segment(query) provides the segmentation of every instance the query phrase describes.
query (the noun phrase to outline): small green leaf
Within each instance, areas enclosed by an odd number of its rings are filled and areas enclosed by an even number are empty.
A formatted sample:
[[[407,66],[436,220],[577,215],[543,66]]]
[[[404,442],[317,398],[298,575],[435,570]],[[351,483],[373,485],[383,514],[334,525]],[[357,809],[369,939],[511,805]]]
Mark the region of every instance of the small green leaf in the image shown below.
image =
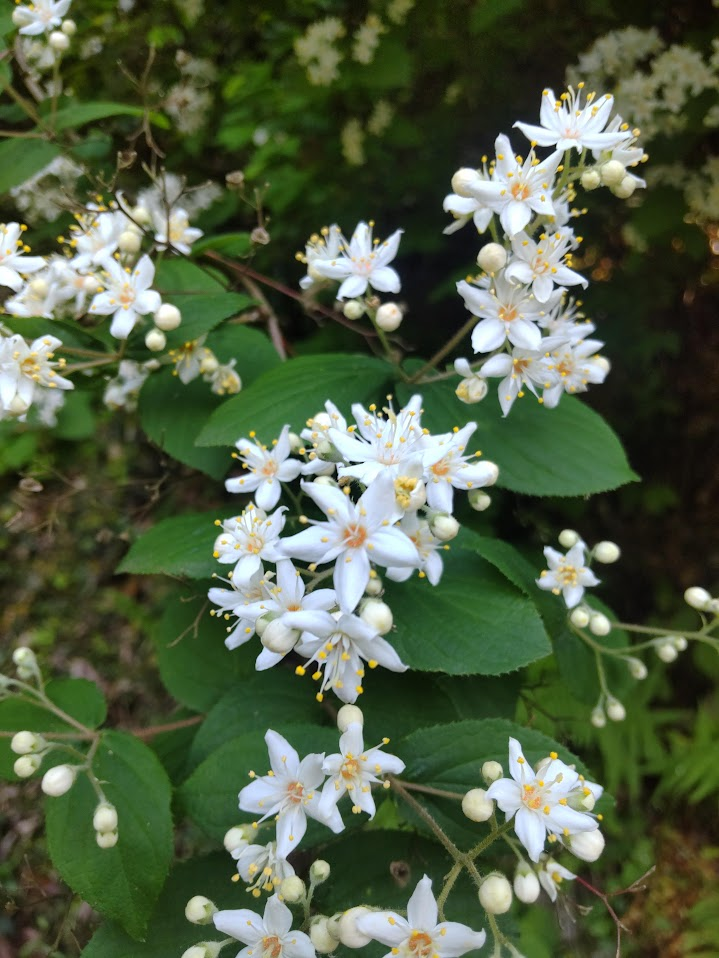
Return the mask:
[[[243,294],[228,292],[196,295],[184,294],[177,294],[164,297],[166,301],[176,306],[182,312],[182,323],[177,329],[167,333],[168,346],[176,348],[185,342],[192,341],[209,332],[225,320],[244,311],[255,302],[249,297]],[[252,335],[261,336],[255,330],[244,330]]]
[[[252,248],[252,242],[249,233],[243,232],[205,236],[193,244],[193,253],[197,255],[208,250],[214,250],[229,257],[239,257],[246,256]]]
[[[142,117],[146,111],[141,107],[125,104],[109,102],[89,102],[85,103],[78,103],[58,109],[54,117],[54,129],[58,132],[63,130],[76,128],[97,120],[122,115],[136,117]],[[149,113],[150,119],[154,122],[157,117],[157,114]],[[166,125],[163,117],[159,125]]]
[[[213,545],[217,535],[217,528],[213,525],[218,514],[214,512],[189,514],[162,520],[136,541],[118,567],[118,573],[152,574],[157,573],[201,579],[210,577],[218,566],[212,555]]]
[[[46,803],[48,846],[53,863],[69,886],[105,916],[115,920],[135,939],[142,939],[155,903],[165,881],[173,853],[170,806],[171,788],[166,774],[154,753],[139,740],[121,732],[105,732],[93,761],[93,769],[109,801],[117,808],[119,841],[114,848],[102,849],[97,845],[91,819],[98,799],[87,777],[81,773],[69,792],[58,798],[49,798]]]
[[[61,154],[61,150],[53,144],[45,140],[36,138],[11,138],[6,140],[0,140],[0,195],[8,192],[11,188],[24,182],[44,168],[54,159]]]

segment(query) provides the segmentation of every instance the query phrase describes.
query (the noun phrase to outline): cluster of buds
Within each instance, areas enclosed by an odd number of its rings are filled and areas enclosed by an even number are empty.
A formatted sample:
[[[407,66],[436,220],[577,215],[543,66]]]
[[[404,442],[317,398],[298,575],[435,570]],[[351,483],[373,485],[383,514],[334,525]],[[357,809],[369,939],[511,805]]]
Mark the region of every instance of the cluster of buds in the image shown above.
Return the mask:
[[[47,42],[48,57],[34,56],[33,60],[47,67],[55,65],[70,48],[71,39],[77,31],[77,26],[73,20],[65,17],[70,7],[71,0],[36,0],[30,3],[17,5],[12,15],[12,22],[16,26],[21,37],[31,38],[37,42],[43,40]]]

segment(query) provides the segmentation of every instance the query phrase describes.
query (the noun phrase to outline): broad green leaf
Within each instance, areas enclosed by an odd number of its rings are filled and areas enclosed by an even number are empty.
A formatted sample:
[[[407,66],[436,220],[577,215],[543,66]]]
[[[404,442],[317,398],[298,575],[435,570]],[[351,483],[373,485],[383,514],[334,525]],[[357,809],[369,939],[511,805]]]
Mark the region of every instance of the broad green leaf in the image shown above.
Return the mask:
[[[209,269],[204,269],[183,257],[167,256],[157,265],[154,286],[165,298],[177,294],[218,294],[225,291],[225,285],[217,279],[213,271]]]
[[[75,322],[62,320],[49,320],[42,317],[16,317],[3,315],[3,325],[29,340],[33,340],[49,334],[61,340],[64,346],[97,349],[100,338],[95,331],[85,329]],[[117,348],[114,340],[111,350]],[[61,346],[57,351],[62,352]]]
[[[61,153],[60,149],[53,144],[43,139],[33,138],[12,138],[0,141],[0,195],[8,192],[11,188],[20,184],[40,171]]]
[[[438,587],[432,587],[426,579],[413,578],[403,583],[386,582],[387,601],[394,613],[395,627],[391,640],[404,662],[415,670],[442,672],[453,675],[495,675],[515,670],[550,653],[551,649],[542,621],[533,603],[504,577],[474,553],[461,549],[452,549],[446,554],[444,575]]]
[[[638,478],[629,466],[619,440],[602,418],[577,398],[565,396],[556,409],[546,409],[531,398],[516,402],[507,418],[503,418],[495,396],[490,395],[483,403],[469,407],[458,400],[449,384],[442,382],[411,387],[403,383],[397,387],[398,397],[405,403],[414,392],[421,392],[424,400],[423,424],[433,432],[443,432],[469,421],[477,421],[478,428],[471,440],[473,450],[480,447],[485,458],[496,463],[500,469],[497,485],[517,492],[539,496],[579,496],[608,491]]]
[[[78,103],[59,109],[54,118],[54,130],[59,131],[76,128],[94,121],[120,115],[135,117],[142,117],[146,111],[141,107],[132,105],[109,102],[89,102],[85,103]],[[166,118],[150,111],[149,115],[151,122],[164,127],[168,126]]]
[[[209,332],[225,320],[239,314],[253,304],[253,300],[244,294],[225,292],[195,295],[185,294],[177,294],[164,297],[166,301],[176,306],[182,312],[182,323],[177,329],[167,333],[167,343],[172,348],[176,348],[185,342],[192,341]],[[247,331],[256,335],[262,335],[251,330]]]
[[[16,424],[10,421],[0,422],[0,475],[17,471],[32,461],[37,451],[38,441],[38,433],[27,431],[22,431],[18,433]]]
[[[310,355],[289,360],[264,374],[250,387],[223,405],[211,418],[198,438],[200,445],[219,445],[232,443],[244,432],[254,430],[262,437],[270,438],[277,435],[288,420],[295,429],[302,428],[307,418],[324,408],[325,400],[331,400],[342,409],[349,409],[351,403],[382,399],[384,387],[391,377],[393,369],[384,361],[370,356],[343,354],[333,354],[329,356]]]
[[[132,573],[147,574],[158,573],[200,579],[209,577],[217,568],[217,563],[212,555],[213,545],[218,532],[214,522],[219,514],[215,511],[210,513],[194,513],[162,520],[135,541],[117,569],[118,573]]]
[[[228,257],[237,257],[246,256],[252,248],[252,243],[249,232],[237,232],[203,237],[193,245],[193,254],[197,255],[208,250],[214,250]]]
[[[66,393],[64,405],[58,412],[57,423],[53,428],[53,434],[56,438],[73,441],[94,437],[96,430],[96,415],[92,405],[92,398],[89,393],[74,390]]]
[[[489,562],[517,587],[536,602],[543,596],[536,583],[540,569],[535,569],[520,552],[507,542],[488,536],[482,536],[473,531],[463,527],[456,541],[463,548],[470,549]]]
[[[69,792],[58,798],[49,798],[45,804],[49,855],[64,881],[103,915],[116,921],[135,939],[142,939],[155,903],[165,881],[173,853],[170,782],[158,759],[148,747],[130,735],[119,732],[105,732],[95,755],[93,769],[108,799],[117,808],[119,841],[113,849],[102,849],[97,846],[92,820],[97,797],[87,777],[81,774]]]

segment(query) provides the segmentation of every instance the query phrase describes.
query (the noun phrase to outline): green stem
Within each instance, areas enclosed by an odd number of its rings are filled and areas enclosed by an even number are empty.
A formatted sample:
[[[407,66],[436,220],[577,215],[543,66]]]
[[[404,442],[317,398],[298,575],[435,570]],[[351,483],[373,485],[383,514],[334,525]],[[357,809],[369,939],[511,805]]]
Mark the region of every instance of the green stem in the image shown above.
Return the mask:
[[[397,779],[396,781],[406,789],[412,791],[416,791],[440,797],[461,801],[463,800],[464,795],[462,794],[440,789],[430,786],[428,786]]]
[[[445,879],[443,887],[437,899],[438,912],[440,921],[445,921],[444,911],[444,907],[451,891],[457,879],[461,873],[463,866],[461,862],[455,862]]]
[[[467,852],[467,857],[473,860],[477,857],[496,840],[501,837],[512,828],[512,821],[508,821],[500,826],[494,828],[492,832]]]
[[[465,856],[450,839],[428,811],[418,802],[394,776],[388,776],[391,786],[398,794],[431,829],[435,835],[456,862],[463,863]]]

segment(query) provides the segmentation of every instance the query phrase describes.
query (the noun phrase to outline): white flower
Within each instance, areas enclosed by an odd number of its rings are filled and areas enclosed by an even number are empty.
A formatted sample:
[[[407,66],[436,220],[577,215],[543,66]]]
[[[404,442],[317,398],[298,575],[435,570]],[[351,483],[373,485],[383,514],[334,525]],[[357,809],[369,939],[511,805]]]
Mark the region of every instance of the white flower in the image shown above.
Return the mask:
[[[250,439],[240,438],[235,445],[239,452],[237,457],[248,474],[226,480],[225,486],[228,492],[237,493],[248,493],[256,491],[255,502],[261,509],[272,509],[277,503],[281,494],[281,483],[293,481],[300,474],[301,464],[298,460],[290,459],[289,425],[285,425],[271,450],[257,442],[252,443]]]
[[[308,936],[302,932],[291,930],[293,919],[291,911],[276,894],[267,900],[263,917],[247,909],[225,910],[216,912],[213,917],[214,924],[218,931],[228,934],[247,946],[239,951],[236,958],[250,958],[256,954],[265,958],[315,958],[315,951]]]
[[[432,880],[426,874],[417,885],[408,902],[406,918],[394,912],[386,911],[373,912],[358,917],[357,926],[360,932],[392,949],[384,958],[455,958],[483,946],[486,936],[484,931],[476,932],[467,926],[457,922],[438,922],[438,906],[432,891]]]
[[[557,863],[551,858],[541,861],[541,866],[537,874],[540,883],[552,902],[556,901],[558,894],[558,889],[563,880],[572,880],[576,878],[576,875]]]
[[[240,376],[235,370],[237,360],[233,357],[228,364],[219,364],[214,370],[206,372],[203,377],[206,382],[210,383],[211,392],[217,395],[234,395],[241,391],[242,383]]]
[[[493,217],[493,211],[484,200],[470,195],[463,195],[456,193],[452,193],[443,198],[443,209],[455,216],[455,221],[443,229],[443,233],[448,234],[454,233],[468,223],[471,217],[478,233],[483,233],[487,228]],[[491,181],[491,177],[484,163],[482,169],[474,172],[478,183]]]
[[[155,268],[149,256],[145,255],[138,262],[134,269],[124,268],[114,259],[107,257],[103,260],[105,291],[96,295],[89,310],[96,314],[113,316],[110,331],[111,335],[119,339],[127,339],[138,320],[139,316],[154,313],[161,304],[160,294],[150,288],[154,280]]]
[[[216,538],[213,555],[222,563],[236,563],[233,573],[233,578],[241,586],[249,583],[251,578],[261,567],[262,560],[273,562],[280,558],[279,538],[285,523],[286,507],[281,507],[268,516],[251,502],[239,516],[225,520],[222,524],[223,532]]]
[[[342,234],[339,226],[334,224],[329,227],[323,227],[319,234],[313,234],[307,242],[304,254],[297,253],[296,258],[307,265],[307,275],[301,279],[299,284],[302,289],[309,289],[316,281],[324,278],[321,274],[314,272],[314,263],[319,260],[333,260],[340,254],[342,243]]]
[[[369,284],[376,291],[396,293],[400,290],[400,279],[395,270],[388,265],[396,255],[403,230],[397,230],[388,239],[381,242],[372,238],[372,225],[360,221],[349,243],[343,238],[339,256],[316,260],[313,264],[313,271],[320,276],[343,281],[337,293],[337,299],[353,298],[365,293]]]
[[[427,489],[427,500],[430,507],[443,512],[451,513],[453,505],[453,488],[467,490],[484,487],[495,483],[498,476],[498,468],[494,463],[485,460],[470,462],[473,457],[464,455],[469,439],[477,427],[475,422],[469,422],[462,429],[434,438],[435,445],[423,454],[423,460]]]
[[[472,331],[472,346],[475,353],[490,352],[503,346],[506,340],[521,348],[535,350],[540,348],[541,332],[536,324],[541,308],[528,288],[510,282],[500,273],[492,278],[490,287],[473,286],[463,280],[457,283],[457,290],[464,300],[466,308],[481,320]]]
[[[351,434],[346,420],[333,403],[328,400],[325,404],[325,412],[319,412],[313,417],[307,420],[306,427],[300,434],[301,438],[312,446],[312,451],[308,453],[308,461],[302,467],[302,475],[329,475],[334,472],[341,455],[332,445],[329,439],[329,430],[334,427],[344,433]]]
[[[323,789],[320,805],[321,811],[328,816],[344,794],[348,794],[353,803],[352,812],[357,813],[364,811],[373,818],[376,810],[375,803],[371,793],[371,785],[380,782],[379,775],[386,774],[399,774],[405,769],[405,763],[396,756],[381,751],[382,745],[388,744],[389,740],[385,738],[380,745],[368,749],[364,748],[362,726],[358,723],[350,723],[347,730],[340,737],[340,753],[331,755],[326,758],[323,765],[324,772],[330,776]]]
[[[313,522],[312,527],[282,541],[282,552],[287,556],[292,556],[316,563],[336,561],[334,572],[334,585],[341,609],[349,613],[355,609],[369,580],[372,562],[385,566],[414,566],[417,562],[417,553],[413,543],[393,524],[400,516],[391,475],[380,475],[366,490],[355,505],[339,488],[302,482],[302,488],[328,516],[328,522]]]
[[[492,180],[488,182],[478,181],[467,187],[472,196],[482,201],[495,212],[499,214],[500,221],[507,234],[511,237],[525,228],[532,217],[532,212],[551,217],[555,214],[552,200],[553,178],[562,157],[561,151],[557,150],[542,162],[538,161],[532,149],[524,162],[514,156],[509,138],[501,134],[495,141],[496,161]]]
[[[104,264],[105,259],[111,256],[117,249],[120,236],[127,228],[135,229],[134,224],[119,210],[97,209],[94,205],[90,205],[86,214],[76,216],[79,225],[70,226],[73,237],[70,244],[76,253],[68,264],[75,270],[81,271]]]
[[[522,232],[512,238],[513,257],[505,270],[505,278],[510,281],[515,280],[532,288],[532,292],[539,303],[545,304],[549,299],[555,286],[581,285],[585,289],[589,281],[570,268],[571,258],[570,248],[577,244],[571,230],[540,234],[538,243]]]
[[[511,354],[501,353],[492,357],[483,364],[481,371],[483,376],[503,378],[498,387],[498,396],[504,416],[508,415],[516,398],[523,397],[525,386],[537,397],[536,386],[548,388],[557,382],[558,375],[549,368],[544,352],[537,350],[525,350],[514,347]]]
[[[227,637],[224,642],[228,649],[234,649],[244,644],[252,638],[255,633],[255,624],[257,619],[263,612],[257,607],[264,596],[267,583],[274,576],[272,572],[266,573],[261,565],[245,583],[241,584],[232,577],[229,581],[231,588],[212,587],[208,593],[209,601],[220,607],[221,613],[211,609],[210,615],[221,615],[227,621],[234,615],[237,619],[235,625],[227,628]]]
[[[607,129],[618,133],[623,132],[626,139],[615,147],[610,149],[606,148],[593,150],[593,154],[598,163],[603,165],[611,161],[616,161],[625,167],[625,173],[634,183],[636,187],[646,187],[645,180],[628,171],[627,167],[635,167],[641,162],[646,161],[647,155],[642,147],[635,145],[637,130],[627,132],[629,127],[617,115]]]
[[[60,340],[52,336],[42,336],[29,345],[21,335],[17,334],[0,340],[0,410],[13,416],[21,416],[27,412],[40,389],[60,389],[65,390],[75,388],[70,381],[58,375],[57,368],[63,369],[64,361],[52,362],[55,349],[62,345]]]
[[[416,567],[420,570],[420,574],[426,577],[433,586],[438,584],[442,576],[443,568],[441,553],[446,548],[445,544],[433,535],[428,521],[419,518],[417,512],[409,512],[399,521],[399,527],[411,540],[416,546],[419,556],[419,560]],[[388,567],[387,572],[388,578],[394,581],[406,581],[412,574],[415,569]]]
[[[574,343],[593,333],[596,328],[592,322],[588,320],[580,310],[580,303],[572,298],[565,301],[565,297],[562,297],[537,319],[538,325],[554,338],[555,342],[568,343]]]
[[[130,411],[135,408],[137,396],[150,371],[133,360],[122,360],[118,366],[118,376],[108,381],[103,397],[104,404],[113,409],[125,408]]]
[[[281,857],[286,857],[297,847],[305,833],[307,816],[323,822],[335,832],[341,831],[344,826],[336,807],[328,820],[320,816],[318,808],[320,800],[319,788],[326,779],[322,769],[325,754],[313,753],[300,760],[297,752],[283,737],[273,730],[268,730],[265,736],[272,771],[265,776],[255,779],[239,793],[239,809],[263,815],[258,821],[263,821],[271,816],[276,816],[277,834],[276,852]]]
[[[52,31],[60,26],[63,18],[69,10],[71,0],[35,0],[27,6],[23,5],[17,7],[13,12],[13,23],[20,27],[19,34],[27,36],[35,36]]]
[[[558,150],[563,151],[575,148],[579,153],[586,149],[611,149],[626,141],[632,135],[620,130],[606,130],[615,98],[608,94],[602,97],[595,103],[596,94],[592,92],[586,95],[586,102],[582,105],[584,83],[579,83],[576,93],[570,85],[558,100],[551,88],[543,91],[540,113],[540,127],[516,121],[514,126],[520,129],[529,140],[542,146],[553,146]]]
[[[158,249],[163,250],[169,248],[184,255],[189,255],[193,243],[203,235],[203,231],[199,229],[190,227],[188,214],[185,210],[177,207],[168,212],[153,208],[151,212],[155,234],[155,242]]]
[[[491,784],[487,791],[487,798],[495,800],[509,821],[514,816],[514,828],[517,836],[526,849],[532,861],[539,862],[547,834],[559,836],[598,829],[598,822],[587,813],[576,810],[569,805],[569,796],[582,788],[583,782],[579,774],[557,758],[553,752],[549,761],[543,764],[539,773],[535,774],[521,753],[521,745],[515,738],[509,738],[509,768],[512,779],[502,778]]]
[[[535,581],[541,589],[551,591],[556,595],[562,594],[568,609],[574,608],[580,601],[584,593],[584,588],[598,585],[600,580],[584,564],[584,543],[580,540],[564,555],[548,546],[543,549],[550,569],[541,572],[539,579]]]
[[[22,238],[25,227],[15,222],[0,225],[0,287],[5,286],[17,292],[22,288],[25,274],[33,273],[44,268],[46,264],[44,257],[30,256],[26,255],[30,250]]]
[[[294,868],[287,860],[277,854],[276,842],[272,841],[266,845],[250,844],[244,841],[232,850],[232,856],[236,859],[238,873],[256,898],[261,891],[272,892],[281,884],[282,880],[295,874]]]
[[[175,365],[172,375],[177,375],[181,382],[187,384],[195,379],[200,375],[206,376],[211,375],[219,369],[219,363],[211,350],[203,345],[207,336],[203,336],[195,340],[185,342],[180,348],[169,351],[169,355]]]
[[[18,292],[4,303],[4,310],[11,315],[22,317],[40,317],[48,319],[55,318],[59,306],[63,299],[62,292],[56,274],[53,270],[49,269],[37,273],[29,280],[25,282]]]
[[[551,354],[547,361],[547,367],[554,377],[555,384],[545,391],[543,397],[545,406],[552,409],[558,404],[563,393],[573,394],[586,391],[589,383],[597,384],[604,382],[609,369],[607,361],[598,355],[598,351],[604,344],[600,341],[588,339],[551,348]]]

